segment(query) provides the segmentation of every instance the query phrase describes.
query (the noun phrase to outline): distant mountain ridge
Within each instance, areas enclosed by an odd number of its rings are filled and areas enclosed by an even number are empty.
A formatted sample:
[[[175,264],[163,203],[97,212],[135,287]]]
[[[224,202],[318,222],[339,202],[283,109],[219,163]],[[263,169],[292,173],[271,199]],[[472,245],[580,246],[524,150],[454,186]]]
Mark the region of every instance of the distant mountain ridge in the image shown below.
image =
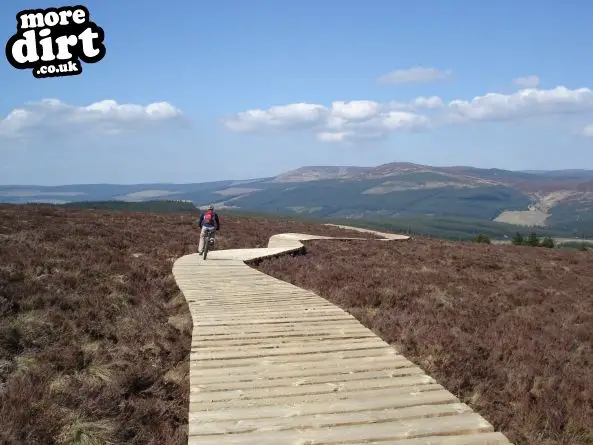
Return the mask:
[[[186,184],[144,184],[128,185],[106,184],[67,185],[50,187],[34,186],[0,186],[0,201],[14,203],[37,202],[59,203],[112,200],[138,202],[150,200],[171,200],[190,201],[199,207],[214,202],[217,206],[252,211],[280,212],[349,219],[372,218],[458,217],[525,225],[559,227],[569,231],[584,224],[593,224],[593,170],[513,171],[493,168],[489,169],[461,166],[437,167],[404,162],[393,162],[372,167],[350,166],[307,166],[266,178],[224,180],[213,182]]]

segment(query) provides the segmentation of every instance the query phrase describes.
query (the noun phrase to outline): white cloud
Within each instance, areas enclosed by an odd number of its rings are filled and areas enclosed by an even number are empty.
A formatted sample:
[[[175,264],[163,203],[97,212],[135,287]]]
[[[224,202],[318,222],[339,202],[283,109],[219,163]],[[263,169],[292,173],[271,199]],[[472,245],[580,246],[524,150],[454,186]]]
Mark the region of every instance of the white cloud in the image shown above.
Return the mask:
[[[534,75],[527,75],[529,76],[520,77],[513,80],[513,83],[518,86],[525,88],[536,88],[539,86],[540,80],[538,76]]]
[[[585,137],[589,137],[593,138],[593,124],[588,124],[590,125],[585,126],[583,130],[583,134]]]
[[[381,117],[381,124],[389,130],[410,129],[415,129],[426,128],[430,121],[424,116],[408,112],[398,111],[391,111]]]
[[[452,71],[450,70],[441,70],[434,68],[429,68],[417,66],[406,69],[398,69],[379,77],[378,81],[382,84],[393,84],[391,85],[410,83],[424,83],[431,82],[445,78],[451,75]]]
[[[55,99],[45,99],[38,102],[32,102],[11,111],[4,119],[0,120],[0,137],[21,138],[30,138],[71,134],[78,135],[81,131],[104,134],[118,134],[136,130],[154,128],[159,125],[180,119],[182,115],[181,111],[166,102],[153,103],[146,106],[131,104],[119,104],[112,100],[105,100],[85,106],[70,105]]]
[[[381,105],[377,102],[365,100],[359,100],[357,101],[349,101],[351,102],[337,101],[332,103],[332,117],[349,121],[362,121],[373,117],[379,112]]]
[[[305,127],[317,124],[323,120],[327,112],[322,105],[302,103],[292,104],[272,107],[266,110],[254,109],[239,113],[232,117],[224,120],[225,125],[231,130],[239,132],[248,132],[257,131],[263,128],[275,128],[280,129]]]
[[[593,110],[593,92],[590,88],[569,89],[563,86],[557,86],[556,88],[547,90],[531,88],[521,90],[512,94],[489,93],[483,96],[476,97],[470,101],[462,100],[453,100],[448,105],[449,117],[450,122],[486,121],[499,121],[548,115],[589,111]]]
[[[413,100],[410,104],[411,108],[424,108],[433,109],[445,107],[443,102],[442,99],[436,96],[426,97],[421,96]]]
[[[350,120],[341,118],[328,124],[325,130],[317,134],[318,139],[325,142],[337,142],[361,140],[378,139],[382,138],[395,131],[414,131],[426,129],[429,125],[429,119],[424,116],[409,112],[403,111],[378,111],[374,114],[368,116],[364,119],[354,119]]]
[[[321,132],[317,134],[317,138],[321,141],[326,142],[341,142],[345,140],[347,138],[348,134],[344,132],[334,132],[336,133],[328,132]]]
[[[328,107],[322,105],[302,103],[271,107],[265,110],[255,109],[244,111],[222,121],[227,128],[236,132],[252,132],[270,130],[308,130],[316,133],[319,140],[326,142],[334,142],[361,139],[371,139],[380,138],[391,132],[408,130],[413,131],[426,128],[429,122],[428,118],[408,111],[394,111],[389,104],[382,104],[374,101],[357,100],[349,102],[335,101]]]
[[[264,110],[256,109],[239,113],[224,121],[227,127],[233,131],[253,132],[269,130],[306,130],[316,134],[318,140],[325,142],[344,142],[382,138],[393,132],[426,130],[442,125],[486,121],[508,121],[540,116],[576,113],[593,112],[593,91],[588,88],[569,89],[563,86],[547,90],[532,88],[523,89],[512,94],[489,93],[469,100],[456,99],[446,104],[437,96],[426,97],[422,96],[407,102],[398,101],[380,102],[368,100],[336,101],[328,106],[301,103],[272,107]],[[593,137],[593,124],[582,132]],[[423,110],[427,115],[422,114],[418,110]]]

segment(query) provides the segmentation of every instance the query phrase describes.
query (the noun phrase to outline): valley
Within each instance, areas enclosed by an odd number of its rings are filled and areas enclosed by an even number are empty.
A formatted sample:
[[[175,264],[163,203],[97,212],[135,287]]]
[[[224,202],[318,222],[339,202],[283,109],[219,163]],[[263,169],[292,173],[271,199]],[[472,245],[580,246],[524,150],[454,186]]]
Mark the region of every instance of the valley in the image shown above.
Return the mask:
[[[69,185],[49,187],[33,186],[0,186],[0,202],[11,203],[41,202],[59,204],[92,201],[112,200],[130,202],[144,202],[150,200],[187,201],[199,207],[212,203],[222,209],[270,213],[366,223],[452,218],[488,222],[495,224],[551,230],[558,236],[593,236],[593,171],[582,170],[534,171],[525,172],[496,169],[484,169],[462,166],[438,167],[399,162],[394,162],[373,167],[347,166],[309,166],[286,172],[272,177],[187,184],[149,184],[121,185],[113,184]]]

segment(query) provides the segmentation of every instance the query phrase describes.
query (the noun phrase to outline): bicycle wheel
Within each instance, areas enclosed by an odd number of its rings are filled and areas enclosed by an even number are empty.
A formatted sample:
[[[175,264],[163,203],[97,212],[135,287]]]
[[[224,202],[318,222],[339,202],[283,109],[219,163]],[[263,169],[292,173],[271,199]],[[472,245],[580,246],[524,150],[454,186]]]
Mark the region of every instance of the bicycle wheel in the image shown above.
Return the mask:
[[[207,255],[210,243],[210,233],[209,233],[203,238],[205,238],[204,240],[203,255],[202,255],[204,260],[206,260]]]

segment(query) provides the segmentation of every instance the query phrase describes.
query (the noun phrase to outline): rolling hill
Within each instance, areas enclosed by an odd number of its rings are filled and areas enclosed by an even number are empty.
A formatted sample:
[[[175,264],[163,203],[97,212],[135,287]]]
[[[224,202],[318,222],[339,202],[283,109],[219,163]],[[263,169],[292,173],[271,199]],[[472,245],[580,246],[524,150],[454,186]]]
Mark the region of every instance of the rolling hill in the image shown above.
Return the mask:
[[[543,227],[569,232],[583,232],[593,228],[593,171],[582,170],[532,171],[513,171],[498,169],[485,169],[463,166],[438,167],[398,162],[371,167],[343,166],[318,166],[304,167],[272,177],[246,180],[226,180],[214,182],[187,184],[148,184],[126,185],[105,184],[71,185],[52,187],[30,186],[0,186],[0,202],[13,203],[40,202],[60,204],[85,201],[112,200],[134,202],[157,200],[189,201],[198,206],[214,203],[220,208],[249,211],[307,215],[312,217],[354,220],[371,220],[445,218],[465,218],[474,220]]]

